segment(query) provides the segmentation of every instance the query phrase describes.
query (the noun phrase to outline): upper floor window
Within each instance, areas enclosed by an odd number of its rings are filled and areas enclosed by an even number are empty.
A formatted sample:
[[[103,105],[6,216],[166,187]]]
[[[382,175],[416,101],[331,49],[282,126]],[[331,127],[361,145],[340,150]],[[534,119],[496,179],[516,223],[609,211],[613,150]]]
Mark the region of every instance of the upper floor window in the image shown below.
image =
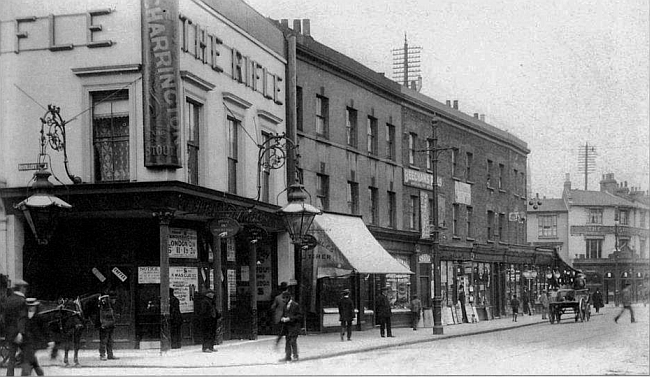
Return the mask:
[[[369,116],[367,119],[367,152],[374,155],[377,155],[377,119],[373,117]]]
[[[319,209],[325,210],[329,210],[329,176],[322,174],[317,174],[317,185],[316,189],[317,205]]]
[[[357,110],[347,107],[346,110],[346,139],[348,145],[356,148],[358,144],[357,143],[358,132],[357,117]]]
[[[187,99],[186,102],[186,120],[187,142],[187,181],[191,184],[198,185],[199,181],[199,152],[200,148],[199,143],[200,128],[202,112],[202,105],[197,102]]]
[[[473,157],[473,153],[467,151],[466,156],[466,168],[465,177],[466,181],[471,181],[472,179],[472,173]]]
[[[526,173],[524,172],[520,172],[520,181],[519,188],[520,196],[525,197],[526,195]]]
[[[538,237],[542,238],[545,237],[553,237],[553,238],[557,237],[557,215],[539,215],[538,218]]]
[[[228,116],[227,120],[228,126],[228,157],[227,164],[228,170],[227,185],[228,192],[235,194],[237,193],[238,166],[238,130],[240,123],[240,121],[234,117]]]
[[[492,181],[491,183],[492,178],[493,162],[492,160],[487,160],[486,177],[487,186],[490,187],[492,187]]]
[[[296,125],[298,130],[302,131],[303,129],[303,88],[297,85],[296,90],[296,113],[297,121]]]
[[[396,196],[395,192],[389,191],[387,192],[388,198],[388,226],[394,228],[396,225]]]
[[[264,159],[264,163],[259,173],[260,175],[259,190],[260,200],[268,203],[270,199],[270,173],[271,169],[269,167],[271,162],[271,158],[270,153],[265,153],[263,157]],[[262,144],[266,143],[270,139],[271,135],[265,132],[262,132]]]
[[[357,182],[348,181],[347,192],[347,198],[348,210],[350,214],[359,214],[359,187]]]
[[[518,195],[520,195],[521,194],[519,184],[519,178],[518,171],[517,169],[513,169],[513,192]]]
[[[498,177],[498,189],[502,190],[506,187],[504,187],[504,183],[505,175],[504,177],[505,171],[505,167],[503,164],[499,164]]]
[[[411,196],[410,199],[410,210],[409,225],[410,229],[419,229],[419,197],[417,196]]]
[[[618,215],[619,226],[620,225],[629,225],[629,212],[626,210],[619,210]]]
[[[377,188],[373,187],[369,187],[368,189],[370,204],[369,209],[370,219],[369,224],[378,225],[378,192]]]
[[[394,126],[390,124],[386,124],[386,157],[390,160],[394,160],[396,151],[395,150],[395,128]]]
[[[456,237],[459,233],[459,226],[458,228],[459,214],[460,208],[459,204],[455,203],[452,206],[452,234]]]
[[[458,167],[459,161],[459,150],[455,148],[451,150],[451,151],[452,173],[451,171],[452,177],[458,177],[462,171],[459,171],[459,165]]]
[[[467,237],[469,238],[473,237],[472,227],[473,215],[473,207],[466,207],[467,212],[466,227]]]
[[[602,246],[603,240],[601,239],[587,239],[586,242],[586,257],[592,259],[597,259],[602,258]]]
[[[493,239],[494,233],[494,229],[495,213],[492,211],[487,210],[487,240],[492,241]]]
[[[587,223],[590,224],[602,224],[603,209],[589,209]]]
[[[408,138],[408,160],[411,165],[415,164],[415,147],[417,136],[417,135],[413,133],[409,133]]]
[[[506,217],[504,213],[500,213],[498,219],[498,233],[499,241],[504,242],[508,241],[507,240],[506,236],[507,232],[507,224]]]
[[[645,228],[646,226],[646,213],[642,211],[640,213],[639,211],[640,222],[639,226],[642,228]]]
[[[128,181],[130,177],[129,130],[129,103],[128,90],[122,90],[115,92],[92,92],[92,115],[94,178],[96,182]]]
[[[316,133],[321,136],[328,137],[329,125],[329,99],[323,96],[317,95],[316,98],[317,101],[316,106]]]

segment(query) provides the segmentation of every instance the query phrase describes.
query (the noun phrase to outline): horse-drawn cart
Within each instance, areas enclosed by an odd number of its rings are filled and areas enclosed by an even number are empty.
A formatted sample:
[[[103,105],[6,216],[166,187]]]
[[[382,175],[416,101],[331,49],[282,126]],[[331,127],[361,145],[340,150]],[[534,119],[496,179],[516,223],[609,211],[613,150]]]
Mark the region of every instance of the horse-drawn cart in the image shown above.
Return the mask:
[[[575,321],[589,321],[590,317],[591,305],[590,295],[588,289],[581,289],[577,290],[573,289],[560,289],[556,291],[551,291],[551,296],[549,302],[549,319],[551,324],[560,322],[562,314],[569,312],[573,313]]]

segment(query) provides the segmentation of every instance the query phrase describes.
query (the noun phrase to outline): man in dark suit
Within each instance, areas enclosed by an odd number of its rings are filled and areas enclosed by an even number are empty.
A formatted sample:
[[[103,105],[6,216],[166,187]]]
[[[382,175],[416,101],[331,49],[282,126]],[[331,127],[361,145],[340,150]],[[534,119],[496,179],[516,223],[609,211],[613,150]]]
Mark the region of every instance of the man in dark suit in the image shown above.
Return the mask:
[[[282,325],[280,321],[282,317],[286,303],[285,299],[283,297],[283,293],[288,291],[288,284],[285,282],[281,282],[279,289],[279,293],[274,299],[271,309],[273,313],[273,321],[277,328],[278,334],[275,344],[277,346],[283,335],[282,332]]]
[[[28,283],[21,279],[16,279],[14,283],[12,294],[6,299],[4,308],[6,328],[6,339],[9,344],[9,350],[7,368],[7,376],[13,376],[16,362],[16,351],[20,348],[23,353],[23,337],[25,334],[25,327],[27,319],[27,312],[28,312],[25,295],[28,287]]]
[[[280,361],[291,362],[293,357],[293,361],[298,361],[299,357],[298,352],[297,339],[300,333],[302,324],[303,316],[301,309],[298,303],[293,300],[290,292],[285,291],[282,296],[288,302],[284,306],[283,315],[280,320],[283,325],[282,334],[286,335],[285,358]]]
[[[354,304],[350,296],[350,292],[348,288],[342,291],[342,296],[338,303],[338,309],[340,317],[341,327],[341,331],[340,335],[341,341],[344,341],[344,335],[347,330],[347,340],[350,341],[352,333],[352,323],[355,317],[354,308]]]
[[[391,324],[391,318],[392,314],[390,301],[387,296],[388,287],[383,287],[380,291],[380,295],[377,296],[375,304],[375,314],[377,321],[380,326],[380,333],[381,337],[385,337],[385,332],[388,337],[393,337],[392,333]]]
[[[203,340],[202,351],[205,352],[215,352],[214,346],[215,342],[217,321],[221,316],[217,309],[215,299],[214,301],[215,291],[209,288],[205,293],[199,304],[198,313]]]

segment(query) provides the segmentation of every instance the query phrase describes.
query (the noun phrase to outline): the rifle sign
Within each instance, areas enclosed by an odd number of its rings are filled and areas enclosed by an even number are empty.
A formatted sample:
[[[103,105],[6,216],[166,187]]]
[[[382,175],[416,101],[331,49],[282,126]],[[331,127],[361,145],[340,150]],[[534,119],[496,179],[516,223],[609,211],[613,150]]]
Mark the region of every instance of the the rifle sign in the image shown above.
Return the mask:
[[[40,162],[38,163],[24,163],[18,164],[18,170],[21,171],[37,170],[42,169],[47,169],[48,167],[48,163],[46,162]]]

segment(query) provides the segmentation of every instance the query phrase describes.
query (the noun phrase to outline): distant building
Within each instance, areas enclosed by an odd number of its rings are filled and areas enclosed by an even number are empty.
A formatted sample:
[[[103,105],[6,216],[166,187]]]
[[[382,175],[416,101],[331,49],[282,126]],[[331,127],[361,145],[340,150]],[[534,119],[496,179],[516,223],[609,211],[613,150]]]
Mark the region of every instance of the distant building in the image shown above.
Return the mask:
[[[613,173],[603,175],[600,185],[600,191],[573,190],[567,173],[562,199],[541,199],[537,209],[528,208],[528,232],[529,242],[536,246],[555,247],[563,258],[575,268],[584,272],[587,276],[587,286],[593,289],[600,288],[606,297],[606,303],[616,299],[616,292],[621,290],[627,282],[634,286],[634,299],[639,300],[647,296],[648,280],[648,257],[649,217],[648,194],[639,190],[627,187],[627,183],[617,183]]]

